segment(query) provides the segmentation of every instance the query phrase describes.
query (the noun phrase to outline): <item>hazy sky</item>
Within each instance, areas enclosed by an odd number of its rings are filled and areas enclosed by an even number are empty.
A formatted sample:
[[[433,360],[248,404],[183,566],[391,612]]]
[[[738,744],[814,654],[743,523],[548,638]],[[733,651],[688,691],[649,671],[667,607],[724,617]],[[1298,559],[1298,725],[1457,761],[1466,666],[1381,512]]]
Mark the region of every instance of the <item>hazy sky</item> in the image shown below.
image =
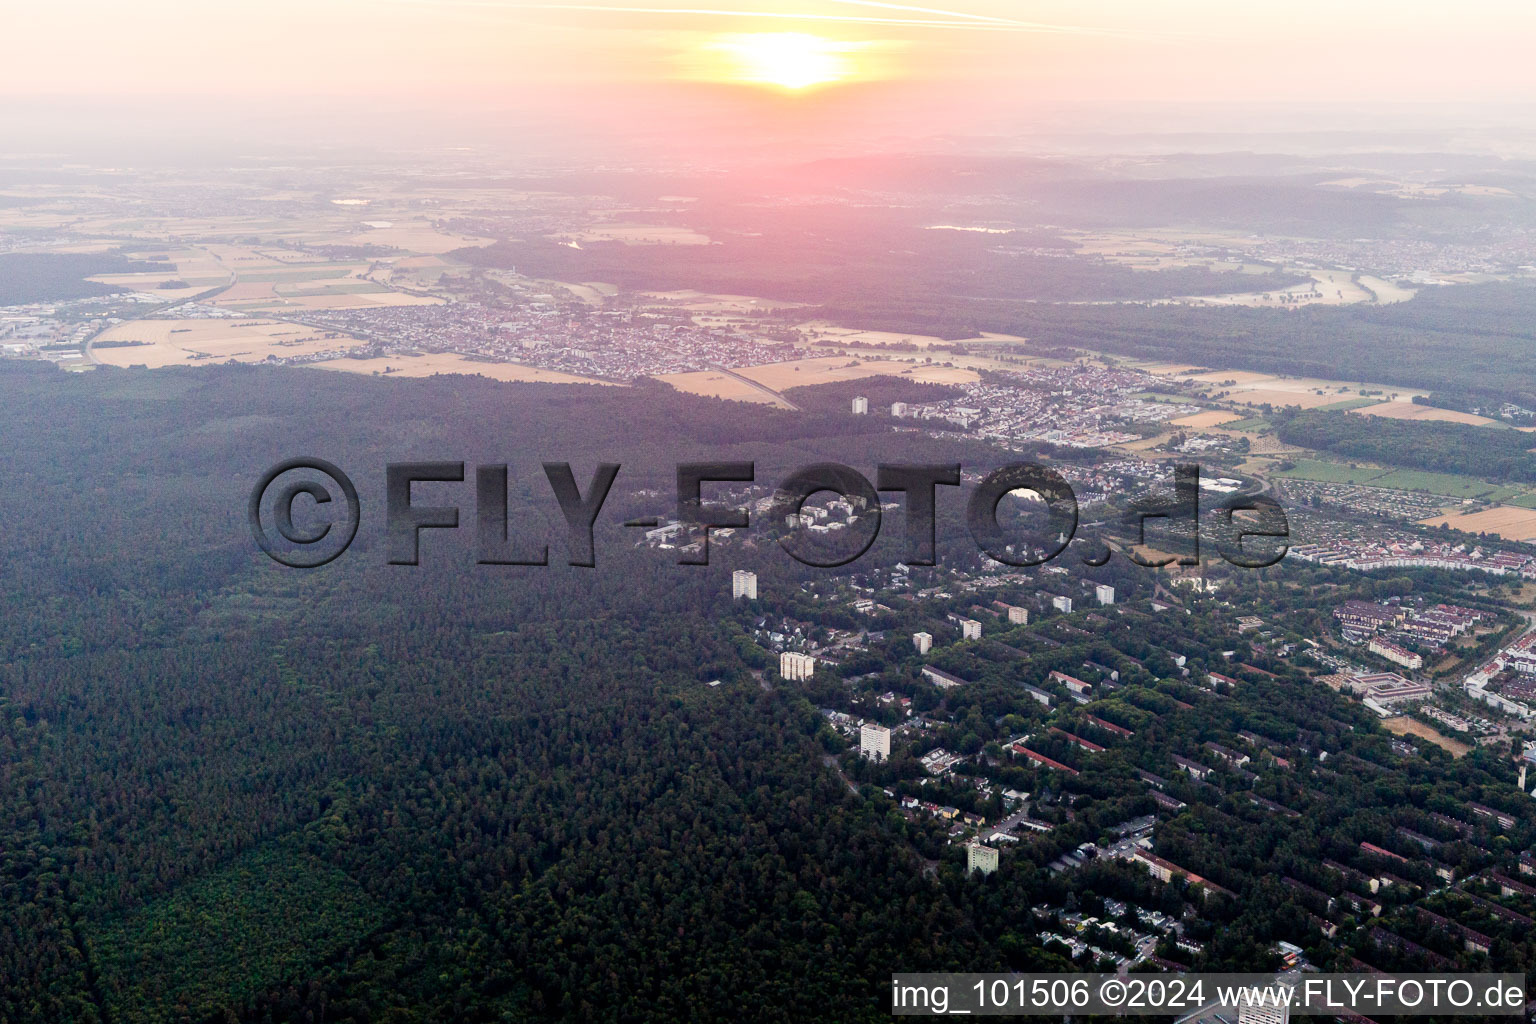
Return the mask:
[[[235,122],[310,106],[317,110],[349,104],[379,116],[391,111],[522,110],[628,122],[704,103],[718,116],[738,104],[748,117],[856,122],[963,132],[1001,118],[1028,118],[1067,104],[1226,104],[1262,130],[1270,108],[1361,108],[1384,103],[1524,103],[1536,100],[1529,48],[1536,35],[1536,4],[1528,0],[1022,0],[890,0],[605,0],[590,3],[442,0],[52,0],[44,4],[4,0],[10,46],[0,66],[0,97],[69,98],[204,124],[214,133]]]
[[[1033,97],[1198,101],[1534,100],[1536,91],[1529,50],[1536,37],[1536,5],[1527,0],[965,0],[904,5],[866,0],[703,0],[694,9],[685,0],[521,3],[489,0],[67,0],[27,4],[5,0],[9,47],[0,68],[0,90],[9,95],[442,95],[473,87],[492,101],[505,101],[566,83],[653,82],[699,73],[712,41],[727,33],[797,32],[833,40],[864,75],[986,87],[978,102],[1026,101]]]

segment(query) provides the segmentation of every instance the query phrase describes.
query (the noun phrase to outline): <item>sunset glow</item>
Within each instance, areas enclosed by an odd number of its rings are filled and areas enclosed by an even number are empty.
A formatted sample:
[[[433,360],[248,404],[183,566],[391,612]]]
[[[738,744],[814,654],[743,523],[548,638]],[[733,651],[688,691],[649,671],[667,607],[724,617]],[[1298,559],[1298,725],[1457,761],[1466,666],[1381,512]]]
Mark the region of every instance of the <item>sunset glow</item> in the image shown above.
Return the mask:
[[[811,34],[794,32],[770,33],[733,33],[719,35],[704,45],[703,77],[719,81],[768,86],[795,91],[834,84],[860,77],[861,70],[854,56],[868,44],[839,42]]]

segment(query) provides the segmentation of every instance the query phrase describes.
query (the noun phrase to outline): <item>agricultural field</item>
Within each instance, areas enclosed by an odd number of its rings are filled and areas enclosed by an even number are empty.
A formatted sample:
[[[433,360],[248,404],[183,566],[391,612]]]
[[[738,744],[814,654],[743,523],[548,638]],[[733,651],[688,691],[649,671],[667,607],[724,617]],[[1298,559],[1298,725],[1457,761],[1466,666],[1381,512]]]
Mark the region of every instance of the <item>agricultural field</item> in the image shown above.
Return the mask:
[[[1274,407],[1296,406],[1302,409],[1315,409],[1334,404],[1341,401],[1338,393],[1330,393],[1318,394],[1315,390],[1264,387],[1236,388],[1229,397],[1234,401],[1253,406],[1270,405]]]
[[[788,406],[768,392],[781,392],[789,388],[882,376],[893,376],[908,380],[931,383],[965,383],[979,379],[975,372],[968,369],[880,359],[862,360],[841,356],[815,358],[737,368],[733,375],[717,371],[700,371],[660,375],[658,379],[682,391],[722,399]],[[769,390],[765,391],[748,382],[753,382]]]
[[[1421,521],[1423,525],[1434,527],[1447,524],[1453,529],[1473,533],[1491,533],[1506,540],[1521,541],[1536,539],[1536,509],[1505,504],[1501,504],[1476,512],[1447,515]]]
[[[1414,289],[1405,287],[1378,277],[1367,275],[1362,275],[1358,278],[1360,285],[1370,290],[1376,296],[1376,303],[1386,305],[1407,301],[1413,298],[1418,292]]]
[[[551,236],[554,241],[599,242],[612,241],[630,245],[707,245],[712,242],[709,236],[679,225],[661,225],[637,223],[612,223],[592,226],[577,232]]]
[[[1504,426],[1497,421],[1483,416],[1414,403],[1409,401],[1397,400],[1377,403],[1352,410],[1358,414],[1410,420],[1451,422],[1472,425]]]
[[[1283,291],[1257,292],[1244,289],[1241,277],[1275,271],[1276,265],[1242,257],[1243,251],[1251,249],[1252,240],[1239,234],[1209,231],[1159,230],[1155,235],[1134,230],[1117,231],[1064,232],[1077,245],[1079,254],[1100,256],[1109,262],[1145,271],[1198,267],[1233,274],[1233,293],[1220,295],[1183,297],[1175,301],[1195,304],[1238,305],[1273,308],[1315,304],[1394,303],[1412,298],[1415,292],[1382,279],[1345,270],[1290,266],[1280,268],[1311,279]]]
[[[237,275],[234,283],[206,301],[222,308],[247,312],[279,311],[296,312],[323,309],[439,304],[439,299],[394,291],[368,276],[372,265],[366,261],[330,261],[231,246],[208,246],[221,266],[230,268]]]
[[[1326,483],[1349,484],[1364,484],[1388,472],[1387,468],[1376,466],[1354,466],[1326,460],[1305,458],[1294,460],[1293,468],[1282,470],[1273,470],[1273,476]]]
[[[1367,407],[1393,403],[1384,403],[1380,397],[1360,397],[1358,398],[1346,399],[1329,405],[1317,407],[1320,411],[1351,411],[1360,410]]]
[[[301,313],[306,311],[432,305],[441,305],[444,299],[395,291],[371,281],[359,280],[337,280],[318,284],[254,285],[256,289],[267,289],[252,298],[231,300],[221,295],[214,303],[225,308],[247,312]],[[235,288],[243,287],[244,281]]]
[[[95,282],[163,297],[168,302],[183,300],[230,282],[231,271],[206,249],[166,247],[128,253],[130,259],[163,265],[164,271],[100,275],[87,279]]]
[[[1212,253],[1212,249],[1239,249],[1245,242],[1241,235],[1171,229],[1158,231],[1155,236],[1133,230],[1079,231],[1069,230],[1061,233],[1076,245],[1078,254],[1099,256],[1110,262],[1138,270],[1151,271],[1178,268],[1205,268],[1215,272],[1239,274],[1263,274],[1275,270],[1273,265],[1222,253]]]
[[[1292,469],[1271,471],[1277,477],[1326,483],[1345,484],[1421,492],[1461,499],[1472,498],[1501,501],[1529,494],[1528,489],[1517,486],[1496,484],[1471,476],[1406,469],[1397,469],[1367,464],[1354,465],[1317,458],[1295,459]]]
[[[1139,369],[1150,375],[1174,378],[1186,378],[1198,374],[1210,372],[1209,368],[1185,363],[1143,363],[1133,360],[1127,360],[1124,365],[1132,368]]]
[[[297,237],[293,239],[309,244],[351,246],[375,246],[399,249],[409,253],[438,255],[469,246],[481,246],[490,244],[490,239],[455,234],[441,229],[425,218],[416,217],[398,220],[371,220],[360,223],[353,229],[311,237]]]
[[[1369,486],[1421,491],[1462,498],[1490,498],[1501,492],[1511,489],[1474,477],[1463,475],[1408,469],[1399,469],[1374,477]]]
[[[453,269],[451,264],[437,256],[426,255],[400,258],[387,263],[384,274],[388,283],[396,286],[408,288],[428,288],[438,285],[443,277]]]
[[[1198,428],[1219,426],[1244,418],[1239,414],[1221,410],[1209,410],[1204,412],[1178,418],[1171,421],[1172,426]]]
[[[611,382],[513,363],[487,362],[452,353],[432,353],[419,355],[395,355],[367,359],[343,358],[306,364],[314,368],[410,378],[432,376],[438,374],[462,374],[477,375],[504,382],[574,383],[611,386]]]
[[[725,400],[760,403],[782,408],[791,408],[789,403],[736,377],[716,371],[697,371],[662,375],[657,378],[680,391]]]
[[[1269,292],[1248,292],[1211,296],[1187,297],[1179,301],[1205,305],[1239,305],[1252,307],[1291,308],[1301,305],[1342,305],[1376,301],[1373,292],[1359,285],[1352,271],[1288,267],[1292,272],[1310,275],[1310,281],[1281,290]]]
[[[985,346],[1002,343],[1022,342],[1027,339],[1012,335],[986,332],[972,338],[949,340],[934,336],[840,327],[821,321],[811,321],[797,326],[811,344],[833,342],[851,347],[874,347],[907,346],[922,349],[957,345],[974,346]]]
[[[1220,394],[1232,401],[1248,405],[1296,406],[1307,410],[1337,405],[1343,402],[1386,402],[1389,396],[1406,401],[1417,395],[1426,395],[1426,391],[1336,380],[1285,376],[1243,370],[1204,370],[1198,367],[1153,364],[1141,367],[1147,372],[1182,381],[1192,381],[1207,385],[1211,393]]]
[[[679,309],[694,313],[723,315],[740,314],[795,307],[801,304],[759,298],[751,296],[711,293],[692,290],[638,292],[636,296],[642,305],[674,310]],[[613,293],[613,285],[603,285],[609,295]]]
[[[122,367],[138,365],[153,368],[229,362],[257,363],[272,357],[286,358],[341,351],[361,344],[360,340],[338,332],[262,318],[233,317],[213,319],[141,319],[117,325],[96,338],[90,352],[98,363]]]
[[[970,369],[877,359],[862,360],[845,357],[822,357],[738,368],[737,373],[777,391],[793,387],[860,379],[873,376],[894,376],[909,380],[930,383],[952,384],[975,382],[980,376]]]

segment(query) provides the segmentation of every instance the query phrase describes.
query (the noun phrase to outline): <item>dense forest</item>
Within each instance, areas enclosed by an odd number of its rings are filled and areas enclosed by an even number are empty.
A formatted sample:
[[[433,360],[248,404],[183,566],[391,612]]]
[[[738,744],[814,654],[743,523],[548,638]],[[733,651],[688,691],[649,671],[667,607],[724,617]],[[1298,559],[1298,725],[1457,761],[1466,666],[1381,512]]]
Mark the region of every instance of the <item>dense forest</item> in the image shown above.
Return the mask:
[[[1337,411],[1312,410],[1275,416],[1277,436],[1288,444],[1328,452],[1347,458],[1441,472],[1460,473],[1494,480],[1527,482],[1536,480],[1536,453],[1532,452],[1532,437],[1523,431],[1465,424],[1403,420]]]
[[[841,668],[795,685],[778,678],[751,632],[770,617],[848,626],[852,614],[814,596],[832,577],[798,565],[757,535],[716,543],[709,567],[683,567],[618,524],[635,515],[671,513],[674,465],[687,459],[756,459],[762,481],[811,460],[960,462],[984,470],[984,449],[889,431],[879,417],[846,416],[841,393],[803,413],[737,407],[664,389],[500,384],[476,378],[380,379],[250,366],[68,374],[37,365],[0,365],[5,558],[0,573],[0,1021],[57,1024],[609,1020],[879,1020],[892,970],[1072,969],[1069,950],[1038,940],[1032,905],[1096,906],[1112,895],[1177,914],[1199,898],[1120,863],[1056,875],[1051,860],[1152,807],[1136,768],[1176,775],[1170,756],[1248,731],[1292,764],[1323,748],[1336,756],[1314,775],[1269,771],[1253,789],[1233,772],[1171,784],[1187,809],[1158,821],[1158,848],[1241,895],[1205,903],[1189,923],[1206,967],[1265,967],[1276,938],[1303,942],[1320,965],[1357,955],[1385,969],[1410,965],[1350,918],[1339,944],[1325,944],[1276,876],[1288,872],[1332,893],[1346,886],[1318,858],[1355,863],[1360,839],[1393,845],[1398,824],[1447,839],[1447,856],[1473,867],[1502,862],[1534,839],[1528,817],[1507,831],[1472,824],[1465,843],[1432,816],[1518,800],[1507,759],[1481,751],[1455,762],[1427,745],[1405,758],[1366,714],[1273,657],[1229,665],[1218,652],[1238,646],[1228,619],[1189,594],[1189,615],[1060,616],[1041,609],[1041,592],[1110,581],[1128,601],[1152,593],[1154,576],[1119,559],[1081,578],[1042,574],[1013,598],[1040,611],[1028,627],[989,618],[988,638],[934,652],[969,684],[943,693],[923,681],[908,636],[963,603],[902,604],[863,621],[887,636]],[[1055,830],[986,879],[964,877],[964,857],[938,824],[899,813],[912,747],[876,767],[846,754],[818,707],[892,689],[947,722],[935,740],[984,752],[1045,714],[1021,688],[1090,662],[1119,672],[1120,688],[1057,720],[1105,741],[1097,756],[1044,736],[1041,750],[1081,770],[1071,779],[1002,759],[973,769],[1032,793]],[[424,536],[420,567],[386,565],[382,510],[386,462],[442,459],[509,464],[517,532],[551,539],[550,567],[476,566],[470,529]],[[322,571],[288,571],[256,552],[243,515],[250,487],[272,463],[303,453],[329,458],[358,480],[364,524],[352,549]],[[569,459],[581,481],[600,460],[624,467],[597,529],[597,568],[565,567],[562,526],[538,463]],[[1469,966],[1529,964],[1535,938],[1494,920],[1492,957],[1462,955],[1392,898],[1387,921],[1419,943]],[[942,562],[979,569],[975,548],[958,531],[962,497],[941,496]],[[1182,677],[1171,651],[1239,678],[1237,690],[1210,692]],[[1322,584],[1265,569],[1244,583],[1263,598]],[[760,600],[731,604],[730,572],[744,564],[760,572]],[[470,523],[474,485],[430,484],[422,500],[456,500]],[[977,799],[963,777],[925,791],[971,808]],[[886,571],[902,550],[892,529],[867,571]],[[1254,803],[1253,795],[1296,810],[1295,820]],[[1120,740],[1081,714],[1134,731]]]
[[[516,268],[527,275],[556,280],[598,280],[637,290],[695,289],[812,304],[878,306],[894,295],[936,303],[955,302],[963,309],[974,300],[1041,300],[1064,301],[1137,300],[1241,290],[1271,291],[1305,280],[1279,271],[1244,276],[1186,267],[1143,272],[1072,251],[1057,239],[990,235],[967,231],[937,230],[874,219],[879,213],[834,206],[774,209],[772,219],[756,219],[728,230],[714,244],[635,246],[610,241],[582,242],[579,249],[546,239],[508,239],[490,246],[457,250],[453,256],[477,267]]]
[[[85,280],[90,276],[154,271],[164,269],[153,264],[105,254],[0,253],[0,305],[58,301],[110,294],[124,289]]]
[[[1021,335],[1044,347],[1065,346],[1198,365],[1431,389],[1476,390],[1490,397],[1536,408],[1536,287],[1524,282],[1427,289],[1410,301],[1391,305],[1312,306],[1290,310],[1132,305],[1060,305],[1022,302],[934,300],[920,293],[890,293],[874,301],[828,303],[828,318],[879,329],[929,333],[958,340],[985,330]]]

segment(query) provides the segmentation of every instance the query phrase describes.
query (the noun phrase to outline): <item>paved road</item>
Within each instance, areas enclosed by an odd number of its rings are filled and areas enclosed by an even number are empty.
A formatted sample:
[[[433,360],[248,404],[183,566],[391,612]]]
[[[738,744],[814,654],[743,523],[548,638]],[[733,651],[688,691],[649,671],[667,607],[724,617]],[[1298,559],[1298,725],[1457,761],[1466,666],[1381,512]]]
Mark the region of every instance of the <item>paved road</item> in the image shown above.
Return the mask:
[[[987,827],[984,831],[988,833],[999,831],[1010,831],[1029,816],[1030,803],[1026,800],[1022,804],[1020,809],[1002,819],[995,825]]]
[[[717,370],[745,384],[762,393],[773,397],[776,401],[781,402],[790,409],[796,411],[803,411],[801,408],[780,393],[760,383],[735,372],[727,367],[713,365],[712,369]]]

